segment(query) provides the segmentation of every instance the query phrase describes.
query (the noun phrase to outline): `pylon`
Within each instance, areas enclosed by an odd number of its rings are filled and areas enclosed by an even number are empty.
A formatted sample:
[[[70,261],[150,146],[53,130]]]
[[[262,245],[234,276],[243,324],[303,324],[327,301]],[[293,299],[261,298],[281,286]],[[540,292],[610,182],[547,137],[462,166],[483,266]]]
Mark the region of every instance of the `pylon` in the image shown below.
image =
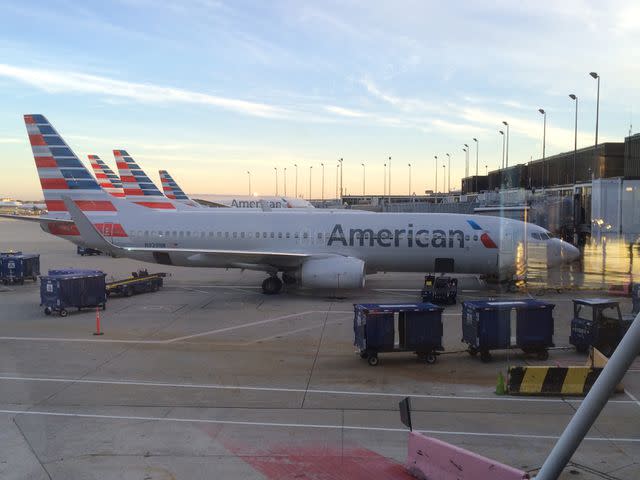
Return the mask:
[[[505,395],[506,391],[504,377],[501,371],[500,371],[498,375],[497,383],[495,393],[498,395]]]
[[[92,334],[95,335],[101,335],[105,334],[101,331],[100,324],[100,319],[99,306],[96,306],[96,331]]]

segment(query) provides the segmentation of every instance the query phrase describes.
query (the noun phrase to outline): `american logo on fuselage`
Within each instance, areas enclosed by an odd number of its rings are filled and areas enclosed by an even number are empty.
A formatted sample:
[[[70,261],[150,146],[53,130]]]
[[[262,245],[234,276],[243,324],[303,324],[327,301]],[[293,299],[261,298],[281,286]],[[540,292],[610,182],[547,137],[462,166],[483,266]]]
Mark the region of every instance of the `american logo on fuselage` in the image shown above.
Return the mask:
[[[383,247],[390,247],[449,248],[465,248],[465,236],[463,231],[458,229],[451,229],[447,230],[439,229],[430,230],[420,228],[415,230],[413,224],[409,223],[406,229],[382,229],[376,230],[368,228],[350,228],[347,235],[341,224],[336,224],[333,228],[327,243],[328,246],[336,245],[349,246],[372,247],[376,246]]]

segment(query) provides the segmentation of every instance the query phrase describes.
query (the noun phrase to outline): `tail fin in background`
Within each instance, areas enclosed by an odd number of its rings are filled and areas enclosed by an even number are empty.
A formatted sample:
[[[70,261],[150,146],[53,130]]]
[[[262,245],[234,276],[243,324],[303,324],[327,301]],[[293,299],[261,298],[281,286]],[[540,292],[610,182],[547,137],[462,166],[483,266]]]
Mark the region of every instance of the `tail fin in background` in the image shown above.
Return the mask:
[[[103,189],[112,196],[121,198],[125,196],[120,178],[109,168],[107,164],[96,155],[88,155],[92,168],[100,186]]]
[[[31,145],[39,177],[48,211],[52,214],[69,212],[62,199],[63,195],[70,198],[82,211],[104,214],[116,214],[116,206],[111,202],[109,194],[102,190],[94,178],[67,144],[44,116],[39,114],[24,115],[24,120]]]
[[[128,153],[124,150],[113,150],[118,170],[122,184],[125,197],[135,203],[149,208],[158,209],[176,209],[176,205],[171,200],[167,199]]]
[[[163,191],[166,197],[173,200],[176,200],[187,205],[195,207],[203,207],[201,205],[190,198],[185,193],[166,170],[160,170],[159,174],[161,181]]]

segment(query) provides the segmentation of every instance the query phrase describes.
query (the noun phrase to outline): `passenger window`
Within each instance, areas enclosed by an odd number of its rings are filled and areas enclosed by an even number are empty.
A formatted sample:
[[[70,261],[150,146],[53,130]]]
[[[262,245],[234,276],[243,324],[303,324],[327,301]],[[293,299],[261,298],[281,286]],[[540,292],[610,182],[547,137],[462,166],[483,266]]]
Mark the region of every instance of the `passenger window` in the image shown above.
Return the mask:
[[[186,231],[186,237],[190,237],[191,236],[191,232],[190,231]]]
[[[248,232],[247,234],[249,239],[253,238],[253,234],[252,232]]]
[[[286,238],[289,239],[290,238],[290,234],[288,231],[286,234]]]
[[[177,237],[177,231],[172,231],[172,235],[173,237]]]
[[[477,241],[478,240],[478,236],[476,235],[474,235],[473,238],[474,241]]]
[[[278,234],[278,238],[281,239],[283,238],[282,232],[279,232]]]
[[[299,239],[299,233],[297,232],[294,233],[294,238],[297,239]]]
[[[470,240],[470,236],[468,235],[466,235],[465,238],[466,241],[469,241]]]
[[[148,237],[149,235],[149,231],[145,231],[144,233],[145,237]]]
[[[275,236],[274,232],[271,232],[270,234],[270,238],[273,238],[271,239],[275,238]]]
[[[229,238],[229,232],[225,232],[225,238]]]
[[[218,230],[217,235],[218,238],[222,237],[222,233],[223,232],[219,231]]]
[[[241,232],[240,235],[240,237],[244,239],[245,237],[245,232]]]
[[[232,234],[234,239],[238,238],[237,237],[237,232],[233,232],[233,234]]]
[[[184,232],[183,231],[179,231],[179,236],[181,239],[184,235]]]
[[[320,231],[317,235],[317,239],[320,240],[322,240],[322,234]]]
[[[214,232],[210,231],[209,231],[208,235],[210,236],[208,237],[212,237],[214,236]]]
[[[309,237],[309,236],[308,232],[303,232],[303,239],[308,239]]]
[[[170,236],[170,231],[165,231],[165,236],[168,237]]]

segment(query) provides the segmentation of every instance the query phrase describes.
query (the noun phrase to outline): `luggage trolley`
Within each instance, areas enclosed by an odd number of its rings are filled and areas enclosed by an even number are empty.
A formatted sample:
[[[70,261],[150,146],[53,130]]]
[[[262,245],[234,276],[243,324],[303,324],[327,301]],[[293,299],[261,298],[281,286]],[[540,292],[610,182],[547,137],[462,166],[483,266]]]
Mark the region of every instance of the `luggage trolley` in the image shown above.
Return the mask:
[[[479,352],[482,362],[488,362],[492,359],[490,350],[518,348],[527,354],[535,353],[541,361],[548,359],[548,348],[554,346],[553,341],[554,325],[553,312],[554,304],[531,299],[520,300],[492,300],[470,301],[463,302],[462,317],[462,341],[468,344],[468,353],[475,357]]]
[[[357,348],[361,358],[366,359],[371,366],[376,366],[379,362],[377,354],[391,352],[415,352],[419,358],[429,364],[435,363],[439,352],[444,350],[442,343],[443,328],[441,315],[444,308],[430,303],[414,303],[410,304],[354,304],[354,344]]]

